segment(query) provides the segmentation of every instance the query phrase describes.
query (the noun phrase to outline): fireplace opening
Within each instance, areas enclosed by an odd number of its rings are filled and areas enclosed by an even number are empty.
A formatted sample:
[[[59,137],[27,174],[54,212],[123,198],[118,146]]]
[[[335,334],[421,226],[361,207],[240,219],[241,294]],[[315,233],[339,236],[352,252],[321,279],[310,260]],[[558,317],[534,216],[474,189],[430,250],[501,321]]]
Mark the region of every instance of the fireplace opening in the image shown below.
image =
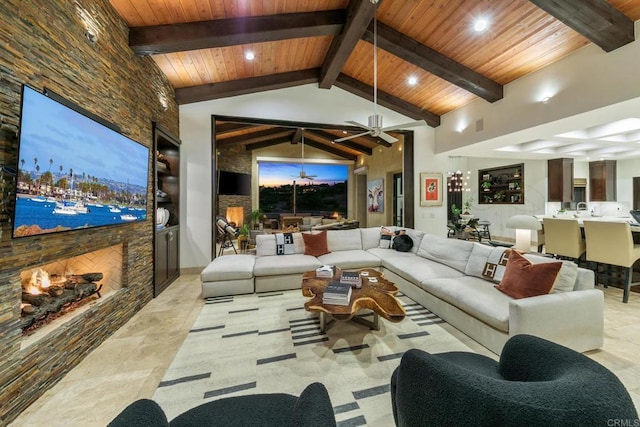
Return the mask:
[[[49,264],[25,270],[20,273],[22,291],[20,324],[24,340],[34,341],[83,312],[87,308],[104,300],[123,287],[123,245],[116,245],[111,247],[56,261]]]

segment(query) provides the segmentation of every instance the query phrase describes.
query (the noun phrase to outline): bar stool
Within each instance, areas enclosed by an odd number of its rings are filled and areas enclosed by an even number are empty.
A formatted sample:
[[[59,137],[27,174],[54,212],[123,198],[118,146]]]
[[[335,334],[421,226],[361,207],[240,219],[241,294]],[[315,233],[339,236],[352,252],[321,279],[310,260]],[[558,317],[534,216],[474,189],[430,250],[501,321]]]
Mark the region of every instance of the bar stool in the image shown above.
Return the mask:
[[[627,222],[611,222],[588,220],[583,220],[584,226],[586,246],[586,259],[597,263],[623,267],[624,269],[624,277],[623,284],[624,288],[623,303],[627,303],[630,291],[630,287],[640,284],[640,282],[632,283],[633,269],[633,265],[640,257],[640,244],[634,244],[630,226]],[[597,284],[599,274],[596,267],[596,282]]]
[[[564,219],[544,218],[543,221],[545,240],[545,252],[559,258],[563,257],[572,259],[577,263],[586,251],[586,245],[581,232],[580,226],[577,220],[573,219]]]
[[[481,238],[485,238],[489,240],[491,240],[491,234],[490,236],[489,226],[492,224],[488,221],[484,220],[479,220],[476,227],[478,232],[479,240],[481,240]]]

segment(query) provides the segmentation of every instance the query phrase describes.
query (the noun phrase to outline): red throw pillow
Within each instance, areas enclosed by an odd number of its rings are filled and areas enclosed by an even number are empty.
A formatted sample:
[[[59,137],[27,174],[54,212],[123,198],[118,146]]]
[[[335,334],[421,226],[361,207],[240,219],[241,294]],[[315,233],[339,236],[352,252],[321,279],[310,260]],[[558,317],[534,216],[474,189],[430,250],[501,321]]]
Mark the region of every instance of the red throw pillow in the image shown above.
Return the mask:
[[[499,284],[494,286],[500,291],[516,299],[548,294],[552,289],[557,276],[562,266],[562,262],[540,263],[534,264],[525,258],[517,251],[511,251],[502,280]]]
[[[329,253],[327,244],[327,240],[326,231],[321,232],[316,234],[308,233],[302,233],[303,238],[305,246],[305,255],[318,256],[323,255]]]

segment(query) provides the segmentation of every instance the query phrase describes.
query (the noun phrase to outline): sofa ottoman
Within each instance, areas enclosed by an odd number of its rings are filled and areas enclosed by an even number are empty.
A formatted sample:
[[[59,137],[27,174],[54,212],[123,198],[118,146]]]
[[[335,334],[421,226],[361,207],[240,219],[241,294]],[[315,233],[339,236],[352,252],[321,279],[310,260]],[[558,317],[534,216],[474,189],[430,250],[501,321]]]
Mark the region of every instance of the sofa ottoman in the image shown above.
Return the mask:
[[[202,292],[203,298],[251,293],[254,293],[254,276],[253,272],[255,264],[256,255],[244,254],[229,256],[221,256],[216,258],[201,272]]]

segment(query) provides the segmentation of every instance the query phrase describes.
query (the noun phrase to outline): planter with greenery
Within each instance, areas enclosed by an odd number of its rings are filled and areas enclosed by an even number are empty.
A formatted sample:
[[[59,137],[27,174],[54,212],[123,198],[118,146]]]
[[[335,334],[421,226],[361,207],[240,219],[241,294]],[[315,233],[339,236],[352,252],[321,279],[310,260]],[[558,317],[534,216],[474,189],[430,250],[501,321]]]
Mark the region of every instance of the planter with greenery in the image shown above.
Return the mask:
[[[251,220],[254,229],[259,229],[265,217],[263,212],[258,209],[251,211]]]

